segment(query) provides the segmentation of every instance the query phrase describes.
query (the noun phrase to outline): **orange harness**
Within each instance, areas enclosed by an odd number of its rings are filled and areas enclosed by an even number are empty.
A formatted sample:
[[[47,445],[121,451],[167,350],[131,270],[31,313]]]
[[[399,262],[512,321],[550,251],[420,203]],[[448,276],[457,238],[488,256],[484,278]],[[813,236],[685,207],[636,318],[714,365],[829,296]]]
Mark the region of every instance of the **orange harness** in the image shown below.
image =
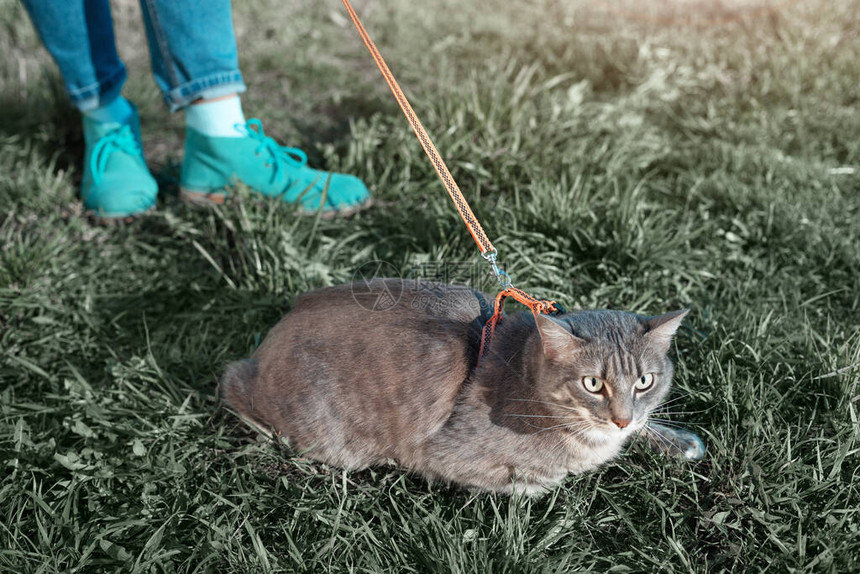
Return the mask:
[[[399,105],[430,161],[436,171],[483,256],[488,261],[503,290],[495,297],[493,314],[483,328],[479,356],[479,360],[487,353],[496,327],[501,319],[505,300],[510,296],[530,309],[534,315],[562,312],[561,307],[553,301],[539,300],[512,285],[509,275],[497,265],[497,252],[484,231],[428,134],[418,118],[397,81],[348,0],[342,0],[351,19]]]

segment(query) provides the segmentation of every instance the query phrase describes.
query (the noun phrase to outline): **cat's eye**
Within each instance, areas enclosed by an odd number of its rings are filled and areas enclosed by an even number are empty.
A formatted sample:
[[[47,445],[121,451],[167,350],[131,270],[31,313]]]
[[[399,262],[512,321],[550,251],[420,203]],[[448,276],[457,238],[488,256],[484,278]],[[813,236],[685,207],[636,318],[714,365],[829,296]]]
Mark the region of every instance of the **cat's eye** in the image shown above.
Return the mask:
[[[634,388],[639,391],[644,391],[648,389],[653,385],[654,381],[654,375],[650,373],[643,375],[634,383]]]
[[[595,376],[587,376],[582,378],[582,383],[584,388],[588,391],[592,393],[598,393],[602,391],[604,387],[604,383],[603,380]]]

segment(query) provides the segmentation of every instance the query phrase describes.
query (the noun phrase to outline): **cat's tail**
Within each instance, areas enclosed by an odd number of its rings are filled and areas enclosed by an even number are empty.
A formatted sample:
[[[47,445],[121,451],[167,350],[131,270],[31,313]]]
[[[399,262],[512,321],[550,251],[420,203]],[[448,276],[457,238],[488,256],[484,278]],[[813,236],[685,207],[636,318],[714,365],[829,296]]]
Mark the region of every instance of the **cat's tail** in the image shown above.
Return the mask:
[[[271,429],[260,419],[254,405],[253,396],[257,384],[258,368],[257,359],[247,359],[234,362],[228,365],[220,381],[219,387],[221,396],[228,406],[248,425],[267,436],[271,436]]]

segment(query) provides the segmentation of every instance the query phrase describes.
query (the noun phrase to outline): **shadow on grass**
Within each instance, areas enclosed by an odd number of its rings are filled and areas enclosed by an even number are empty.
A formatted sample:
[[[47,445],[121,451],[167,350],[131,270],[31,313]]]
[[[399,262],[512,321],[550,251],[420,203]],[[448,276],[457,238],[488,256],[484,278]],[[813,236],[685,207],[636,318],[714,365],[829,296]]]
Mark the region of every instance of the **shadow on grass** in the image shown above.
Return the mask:
[[[56,166],[58,170],[77,172],[83,152],[83,135],[78,112],[70,103],[58,78],[55,78],[39,86],[43,89],[33,90],[25,100],[7,91],[0,92],[0,137],[20,137],[23,143],[31,143],[43,157],[57,157]]]

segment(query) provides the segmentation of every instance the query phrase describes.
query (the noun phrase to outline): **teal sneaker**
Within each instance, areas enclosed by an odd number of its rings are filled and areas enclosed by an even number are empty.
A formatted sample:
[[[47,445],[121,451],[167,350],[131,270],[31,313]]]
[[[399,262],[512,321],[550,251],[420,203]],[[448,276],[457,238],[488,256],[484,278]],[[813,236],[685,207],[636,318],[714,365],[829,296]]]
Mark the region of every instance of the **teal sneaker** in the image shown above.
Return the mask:
[[[105,220],[115,220],[133,217],[141,214],[155,206],[158,190],[157,183],[151,175],[143,158],[138,114],[135,108],[126,123],[105,123],[92,120],[84,116],[83,121],[85,145],[84,172],[81,187],[81,196],[86,210]]]
[[[281,146],[273,139],[265,135],[260,120],[252,119],[245,124],[236,126],[246,137],[209,137],[191,128],[186,129],[185,154],[180,183],[180,196],[191,203],[223,203],[229,193],[229,188],[239,182],[243,183],[264,196],[279,197],[287,202],[299,204],[302,211],[309,213],[321,212],[326,216],[351,214],[370,203],[370,195],[366,186],[354,176],[316,170],[308,167],[306,154],[300,149]]]

